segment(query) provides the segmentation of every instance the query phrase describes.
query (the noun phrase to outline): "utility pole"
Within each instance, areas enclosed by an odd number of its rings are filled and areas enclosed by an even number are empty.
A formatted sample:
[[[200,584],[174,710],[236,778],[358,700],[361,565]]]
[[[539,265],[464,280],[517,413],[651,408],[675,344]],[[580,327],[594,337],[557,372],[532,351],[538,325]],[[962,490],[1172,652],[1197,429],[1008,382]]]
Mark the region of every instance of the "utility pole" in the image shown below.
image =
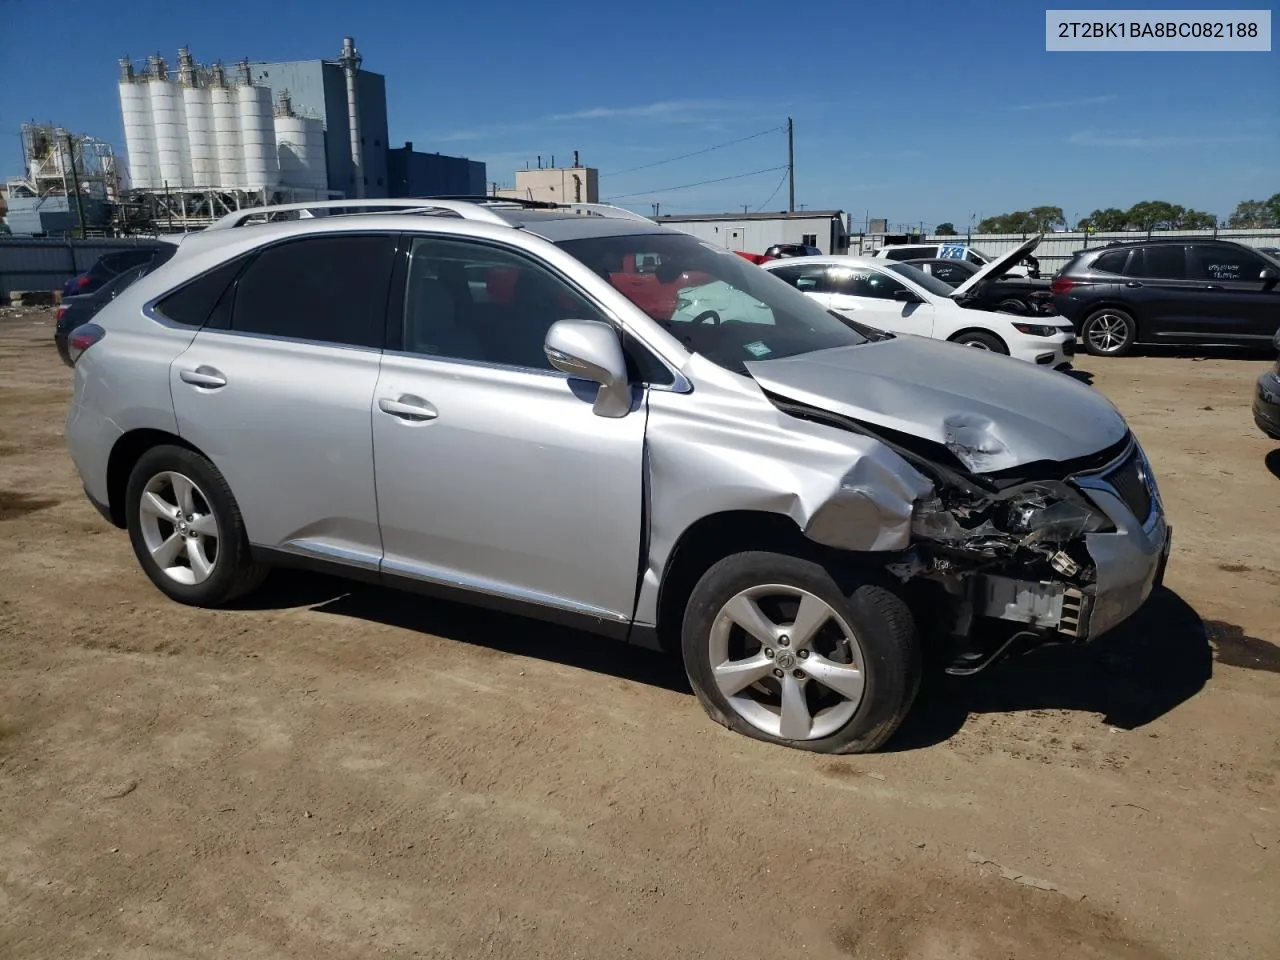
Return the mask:
[[[745,215],[749,210],[749,204],[742,204],[744,213]]]
[[[79,227],[79,239],[85,239],[85,226],[83,205],[74,146],[70,134],[66,133],[64,137],[71,164],[72,184],[75,195],[76,209]]]
[[[794,166],[793,123],[792,118],[788,116],[787,121],[788,174],[789,184],[789,212],[795,213],[795,189]]]
[[[660,202],[653,202],[652,205],[653,210],[653,214],[655,218],[659,216]]]

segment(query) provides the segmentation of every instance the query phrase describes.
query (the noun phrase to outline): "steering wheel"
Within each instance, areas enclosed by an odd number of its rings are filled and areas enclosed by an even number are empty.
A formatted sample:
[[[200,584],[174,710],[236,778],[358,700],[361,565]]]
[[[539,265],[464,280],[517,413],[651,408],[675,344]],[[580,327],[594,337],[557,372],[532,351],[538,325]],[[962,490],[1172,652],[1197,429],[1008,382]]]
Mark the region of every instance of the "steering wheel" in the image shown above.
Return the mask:
[[[719,325],[722,321],[720,316],[716,310],[712,309],[708,309],[700,313],[692,319],[692,324],[708,323]]]

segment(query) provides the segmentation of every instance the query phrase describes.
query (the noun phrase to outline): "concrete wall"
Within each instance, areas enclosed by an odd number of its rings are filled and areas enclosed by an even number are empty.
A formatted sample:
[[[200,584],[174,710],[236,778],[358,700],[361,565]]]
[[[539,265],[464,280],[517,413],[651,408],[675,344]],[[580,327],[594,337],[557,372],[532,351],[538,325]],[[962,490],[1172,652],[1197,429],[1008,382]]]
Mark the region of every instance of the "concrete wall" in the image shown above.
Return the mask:
[[[330,190],[342,191],[348,198],[356,193],[351,159],[345,76],[338,64],[316,60],[305,61],[250,64],[253,81],[271,87],[274,102],[281,91],[288,89],[295,111],[321,117],[325,123],[326,162]],[[385,80],[381,74],[360,70],[356,76],[363,148],[365,195],[373,199],[390,196],[387,166],[388,128]]]
[[[759,254],[771,245],[783,243],[804,243],[807,235],[823,253],[842,253],[840,249],[832,250],[833,225],[840,219],[827,216],[809,218],[798,216],[773,219],[746,219],[670,220],[658,218],[663,225],[689,233],[705,241],[728,249]]]

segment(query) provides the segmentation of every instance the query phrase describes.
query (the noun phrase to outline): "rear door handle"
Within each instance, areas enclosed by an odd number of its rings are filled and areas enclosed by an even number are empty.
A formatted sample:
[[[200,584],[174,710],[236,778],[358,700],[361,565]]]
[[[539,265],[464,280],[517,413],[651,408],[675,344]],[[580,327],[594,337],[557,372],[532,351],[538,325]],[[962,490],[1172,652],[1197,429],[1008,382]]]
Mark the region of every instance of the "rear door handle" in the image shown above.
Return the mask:
[[[1134,281],[1128,281],[1125,285],[1131,288],[1135,288],[1143,286],[1140,282]]]
[[[215,368],[203,365],[191,370],[184,370],[180,371],[180,378],[185,382],[200,387],[211,389],[219,388],[226,385],[227,381],[224,375]]]
[[[1225,289],[1219,285],[1210,284],[1204,286],[1203,289],[1208,290],[1220,290]]]
[[[420,397],[404,394],[394,399],[387,397],[378,399],[378,408],[388,414],[408,421],[419,422],[433,419],[438,416],[438,412],[434,406]]]

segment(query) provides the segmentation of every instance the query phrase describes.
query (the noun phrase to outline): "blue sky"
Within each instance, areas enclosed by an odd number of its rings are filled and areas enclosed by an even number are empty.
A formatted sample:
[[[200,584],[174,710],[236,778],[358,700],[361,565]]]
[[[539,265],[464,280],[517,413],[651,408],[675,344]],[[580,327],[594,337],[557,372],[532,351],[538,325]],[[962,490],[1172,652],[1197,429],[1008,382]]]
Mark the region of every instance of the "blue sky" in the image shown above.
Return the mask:
[[[331,0],[203,3],[132,0],[123,5],[67,0],[56,3],[59,27],[53,30],[41,0],[0,0],[7,49],[0,86],[0,177],[19,172],[19,122],[44,119],[122,145],[116,58],[160,51],[172,61],[185,43],[199,60],[286,60],[336,56],[343,35],[354,35],[367,68],[387,76],[391,141],[487,161],[491,180],[511,182],[516,168],[540,155],[565,163],[575,149],[602,173],[601,194],[648,213],[656,200],[664,213],[785,208],[785,137],[780,127],[794,117],[798,204],[929,225],[1045,204],[1059,205],[1071,220],[1096,208],[1158,198],[1224,215],[1240,200],[1280,193],[1280,53],[1049,53],[1044,50],[1044,5],[1008,0],[777,3],[753,0],[582,5],[491,0],[483,5],[396,0],[358,4]],[[674,162],[625,171],[759,133],[751,139]],[[731,177],[688,189],[665,189]]]

